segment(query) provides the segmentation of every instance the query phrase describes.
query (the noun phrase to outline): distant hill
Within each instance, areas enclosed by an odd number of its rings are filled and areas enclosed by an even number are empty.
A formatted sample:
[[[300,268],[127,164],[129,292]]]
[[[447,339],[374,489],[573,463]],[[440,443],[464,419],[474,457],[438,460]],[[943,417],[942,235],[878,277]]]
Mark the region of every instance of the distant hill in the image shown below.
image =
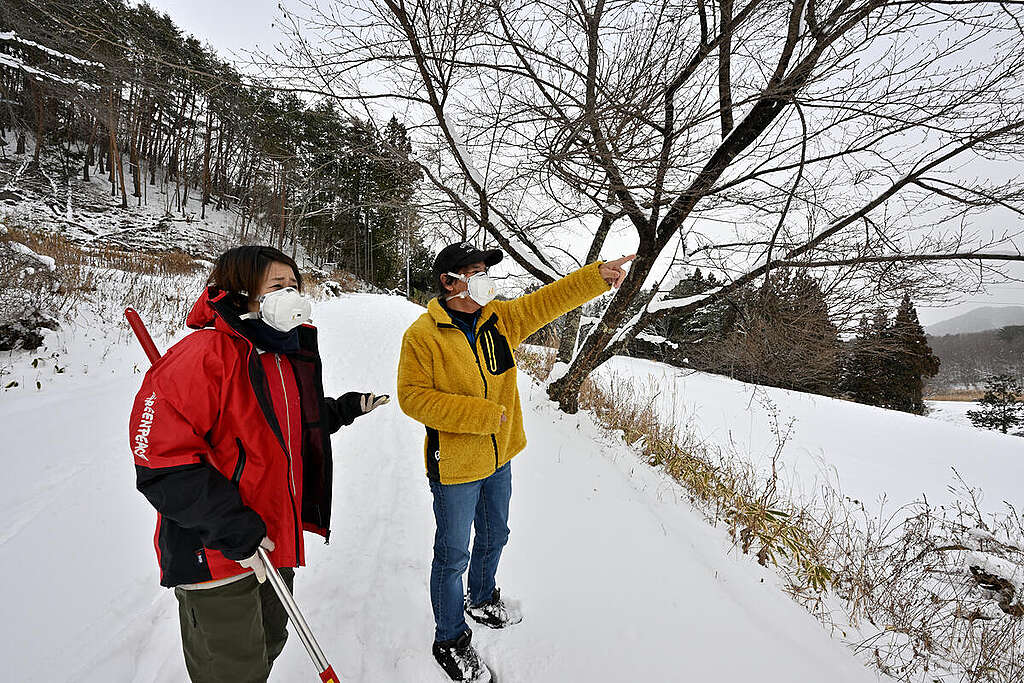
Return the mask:
[[[1008,325],[1024,325],[1024,306],[1004,306],[1002,307],[981,307],[947,320],[925,327],[926,333],[931,336],[938,336],[952,334],[963,334],[998,329]]]
[[[987,377],[995,373],[1009,372],[1024,381],[1024,325],[1003,327],[999,330],[937,336],[928,336],[928,343],[941,362],[938,375],[926,382],[926,389],[929,394],[943,393],[950,390],[977,389],[982,387]]]

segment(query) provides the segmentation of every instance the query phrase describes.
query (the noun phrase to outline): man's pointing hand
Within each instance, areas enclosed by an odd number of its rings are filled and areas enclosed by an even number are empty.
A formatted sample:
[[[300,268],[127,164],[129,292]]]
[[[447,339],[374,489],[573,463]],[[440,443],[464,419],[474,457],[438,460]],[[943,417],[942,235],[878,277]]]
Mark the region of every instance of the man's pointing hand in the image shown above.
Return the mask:
[[[599,267],[599,271],[603,279],[614,288],[618,288],[624,280],[628,272],[622,268],[622,265],[631,261],[636,258],[636,254],[631,254],[612,261],[608,261],[604,263]]]

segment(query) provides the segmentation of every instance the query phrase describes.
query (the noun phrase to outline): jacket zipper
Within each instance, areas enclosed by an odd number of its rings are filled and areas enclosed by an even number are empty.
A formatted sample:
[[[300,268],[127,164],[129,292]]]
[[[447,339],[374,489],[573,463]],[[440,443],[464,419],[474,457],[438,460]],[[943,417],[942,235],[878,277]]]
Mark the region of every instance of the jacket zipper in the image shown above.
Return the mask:
[[[286,425],[287,433],[285,445],[285,452],[288,463],[290,500],[292,507],[295,536],[296,565],[298,565],[298,552],[300,545],[300,535],[295,498],[297,495],[294,479],[292,455],[290,451],[291,441],[290,409],[288,404],[287,389],[281,366],[280,354],[274,354],[281,384],[284,400],[286,416]]]
[[[488,386],[486,378],[483,372],[476,346],[479,342],[482,346],[481,337],[475,329],[474,342],[470,344],[473,351],[480,375],[484,385],[484,398],[488,397]],[[498,467],[499,458],[495,435],[491,433],[490,437],[492,442],[492,446],[494,454],[495,472]],[[468,336],[466,341],[469,342]]]
[[[246,460],[246,454],[240,438],[236,437],[236,441],[238,453],[238,457],[235,469],[233,473],[232,480],[236,485],[240,485],[240,480],[242,476]]]

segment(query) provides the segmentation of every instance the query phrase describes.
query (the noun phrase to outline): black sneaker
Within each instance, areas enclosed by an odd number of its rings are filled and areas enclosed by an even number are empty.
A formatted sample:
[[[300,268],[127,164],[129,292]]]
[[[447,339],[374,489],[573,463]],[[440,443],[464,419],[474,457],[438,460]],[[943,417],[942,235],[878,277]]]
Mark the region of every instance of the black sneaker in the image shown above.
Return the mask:
[[[522,622],[522,612],[519,602],[514,600],[506,602],[500,598],[500,589],[495,588],[489,601],[475,606],[468,605],[468,596],[465,609],[467,614],[475,621],[490,628],[497,629]]]
[[[452,681],[460,681],[470,683],[490,683],[492,678],[489,670],[471,644],[472,632],[468,629],[457,638],[447,641],[435,642],[432,647],[432,652],[435,659]]]

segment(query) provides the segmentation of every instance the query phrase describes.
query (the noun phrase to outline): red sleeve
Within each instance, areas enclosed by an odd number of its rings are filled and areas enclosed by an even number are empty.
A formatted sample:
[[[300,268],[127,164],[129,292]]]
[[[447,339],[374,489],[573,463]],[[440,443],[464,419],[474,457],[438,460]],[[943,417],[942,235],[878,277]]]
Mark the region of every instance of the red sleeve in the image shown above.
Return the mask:
[[[129,426],[129,438],[136,465],[151,468],[162,468],[201,463],[201,455],[209,452],[209,446],[204,437],[213,427],[219,413],[221,391],[227,370],[237,358],[238,351],[229,340],[216,339],[223,333],[200,330],[178,343],[147,372],[133,406]]]

